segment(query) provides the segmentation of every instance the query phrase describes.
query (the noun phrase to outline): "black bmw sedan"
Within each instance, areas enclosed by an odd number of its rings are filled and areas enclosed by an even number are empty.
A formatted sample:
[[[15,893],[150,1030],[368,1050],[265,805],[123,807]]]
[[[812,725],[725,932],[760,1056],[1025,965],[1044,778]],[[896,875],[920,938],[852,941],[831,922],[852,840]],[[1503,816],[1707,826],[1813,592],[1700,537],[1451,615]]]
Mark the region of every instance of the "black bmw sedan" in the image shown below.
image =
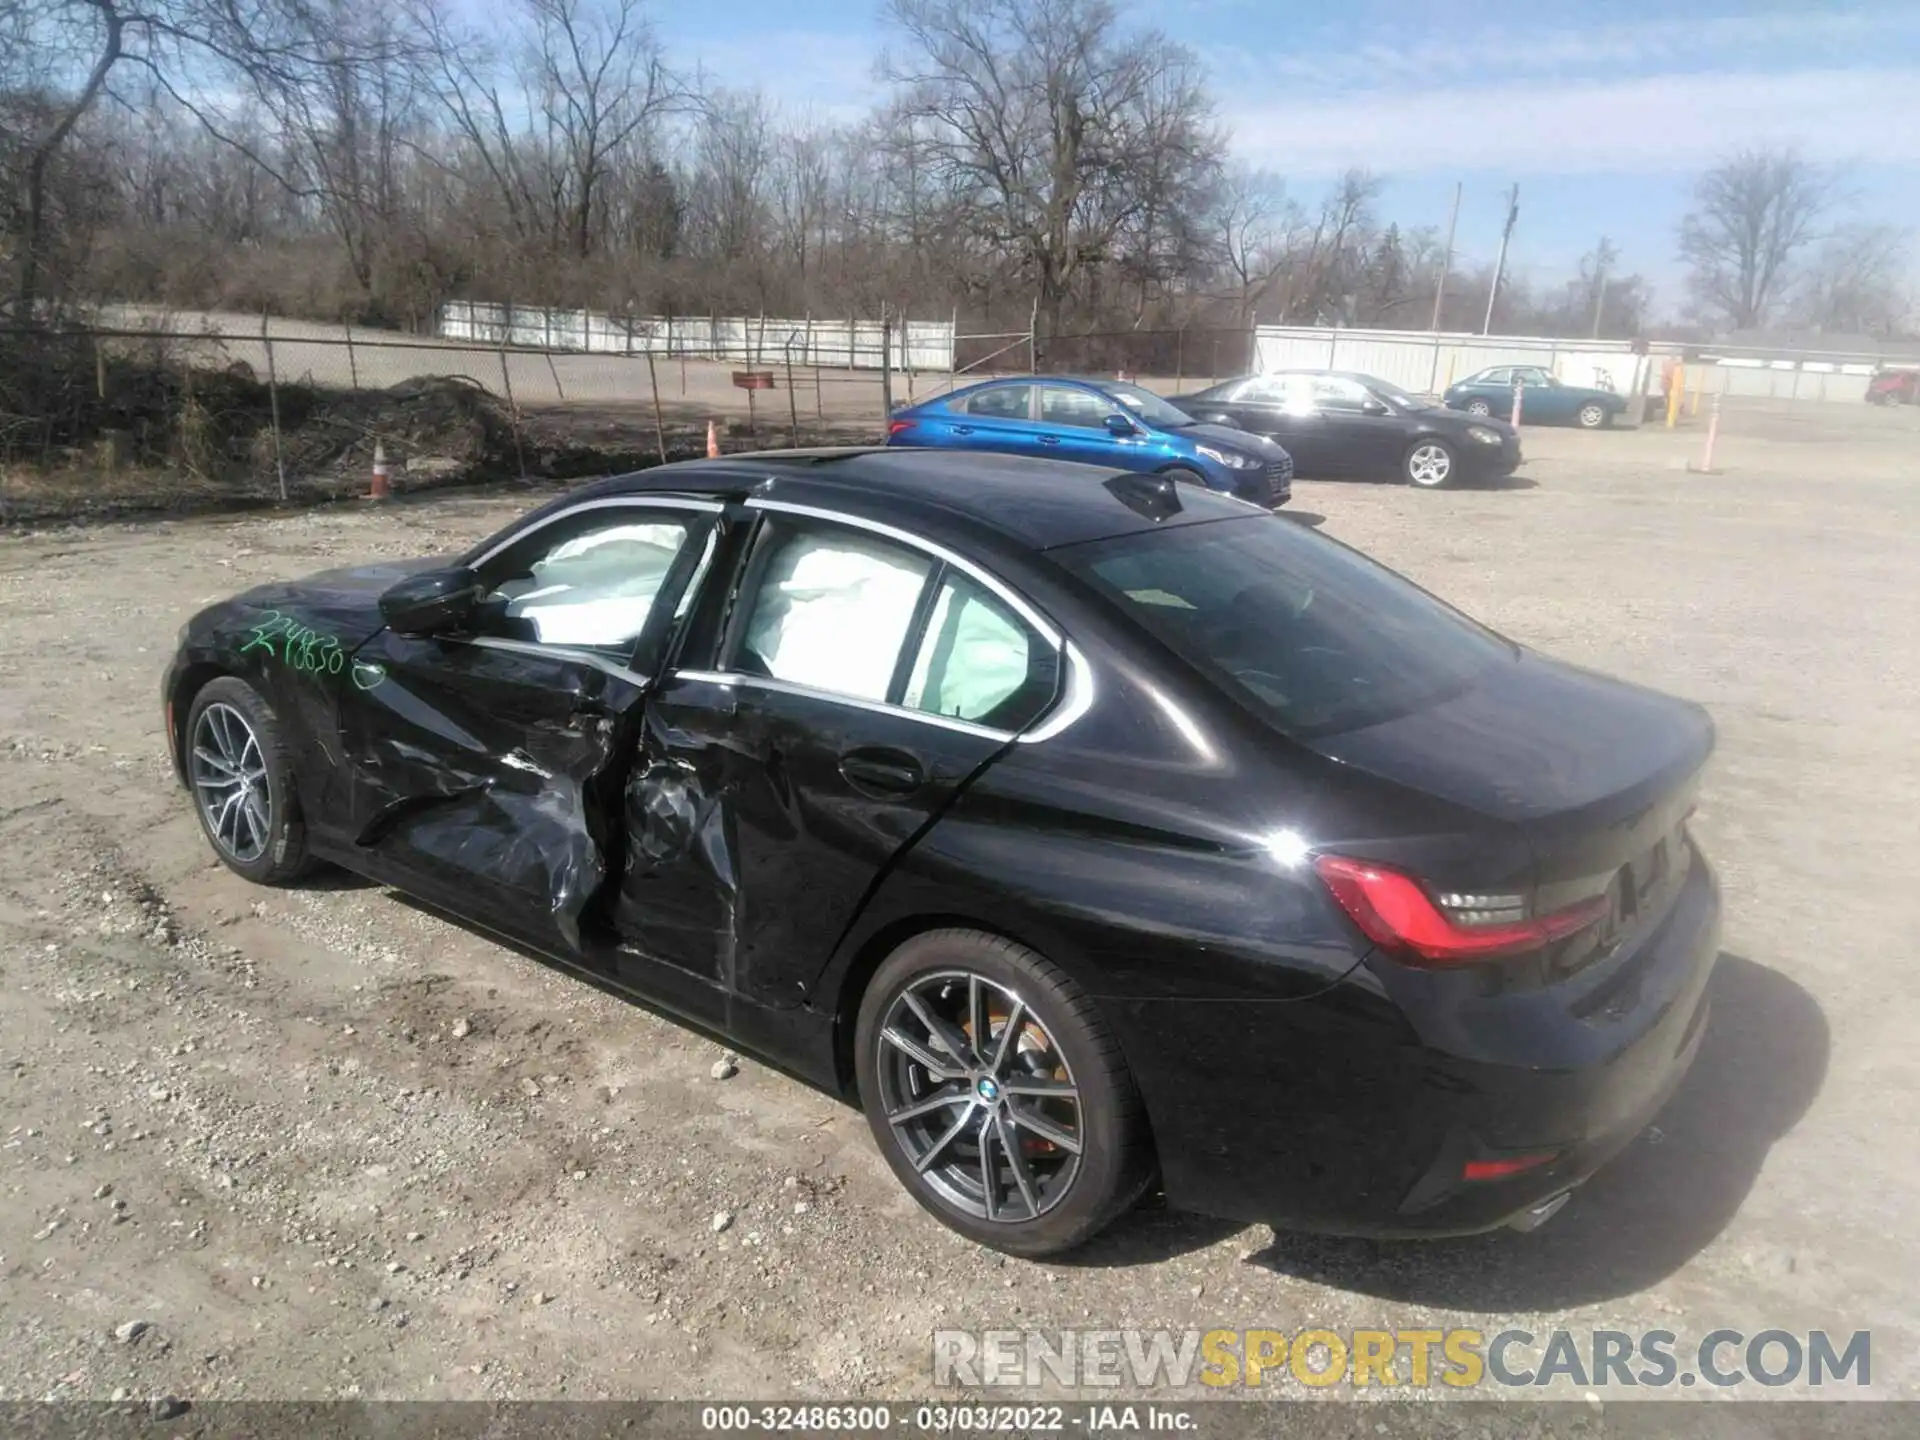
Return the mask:
[[[1366,1234],[1445,1234],[1536,1223],[1645,1124],[1685,1071],[1701,1039],[1718,923],[1717,888],[1686,827],[1714,733],[1699,707],[1549,659],[1500,637],[1366,558],[1285,518],[1194,486],[1052,461],[899,450],[742,455],[589,484],[453,558],[335,571],[249,591],[190,620],[163,686],[172,757],[217,856],[245,878],[280,885],[327,861],[393,886],[735,1043],[859,1105],[900,1183],[953,1229],[1006,1252],[1042,1256],[1084,1241],[1158,1182],[1173,1206],[1295,1227]]]
[[[1351,372],[1279,371],[1231,379],[1196,393],[1175,397],[1171,403],[1200,420],[1233,426],[1272,439],[1288,450],[1298,474],[1319,477],[1398,478],[1418,488],[1434,489],[1512,474],[1523,460],[1518,430],[1505,420],[1486,415],[1463,415],[1373,376]]]

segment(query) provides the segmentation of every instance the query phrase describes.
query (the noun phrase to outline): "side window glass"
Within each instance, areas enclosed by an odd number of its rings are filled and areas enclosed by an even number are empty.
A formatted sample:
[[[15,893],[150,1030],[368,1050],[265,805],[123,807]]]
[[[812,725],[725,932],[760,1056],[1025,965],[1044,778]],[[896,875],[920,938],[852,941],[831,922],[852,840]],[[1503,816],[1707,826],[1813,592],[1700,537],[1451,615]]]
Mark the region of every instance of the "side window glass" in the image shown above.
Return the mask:
[[[1479,384],[1509,386],[1513,383],[1513,372],[1511,367],[1487,370],[1479,379]]]
[[[1542,370],[1538,368],[1527,368],[1517,371],[1518,375],[1524,385],[1530,387],[1544,387],[1550,384],[1550,377]]]
[[[1029,398],[1031,386],[1022,384],[996,387],[977,393],[966,402],[966,413],[987,418],[1029,419]]]
[[[1088,392],[1061,386],[1043,386],[1040,390],[1040,418],[1045,423],[1069,427],[1098,430],[1104,428],[1106,416],[1114,412],[1113,406]]]
[[[950,569],[940,588],[915,658],[902,703],[911,708],[1006,730],[1018,730],[1029,724],[1052,699],[1057,683],[1059,658],[1056,651],[1002,602],[965,574]]]
[[[626,658],[647,625],[655,600],[696,523],[693,518],[640,509],[609,508],[587,511],[539,530],[486,565],[483,628],[497,634],[540,643],[600,650]]]
[[[1231,403],[1282,403],[1287,395],[1287,377],[1272,375],[1250,377],[1233,389],[1228,398]]]
[[[1365,397],[1364,390],[1355,382],[1333,377],[1325,377],[1315,381],[1315,400],[1325,409],[1346,412],[1351,412],[1359,410]]]
[[[732,663],[741,671],[866,700],[885,701],[933,560],[913,551],[845,527],[775,521],[761,543],[765,548],[754,563],[758,578]]]

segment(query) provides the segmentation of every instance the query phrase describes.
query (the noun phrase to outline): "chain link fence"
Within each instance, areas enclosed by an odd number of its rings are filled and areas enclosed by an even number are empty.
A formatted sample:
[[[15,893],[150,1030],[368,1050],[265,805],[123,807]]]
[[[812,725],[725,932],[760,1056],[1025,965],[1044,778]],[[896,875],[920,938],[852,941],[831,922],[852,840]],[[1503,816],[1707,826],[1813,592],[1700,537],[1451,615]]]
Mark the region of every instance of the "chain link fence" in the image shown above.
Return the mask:
[[[1251,369],[1251,332],[1238,329],[1131,330],[1036,339],[1031,330],[965,336],[945,331],[956,369],[920,369],[925,347],[903,342],[881,324],[842,328],[855,348],[844,365],[835,346],[756,329],[735,356],[709,332],[694,335],[687,349],[622,351],[426,336],[235,313],[155,313],[123,308],[94,312],[91,323],[0,329],[0,512],[18,519],[25,494],[52,489],[67,495],[70,509],[339,498],[368,492],[376,457],[385,460],[396,491],[461,481],[575,479],[722,451],[877,442],[894,410],[996,374],[1056,373],[1136,378],[1169,394]]]

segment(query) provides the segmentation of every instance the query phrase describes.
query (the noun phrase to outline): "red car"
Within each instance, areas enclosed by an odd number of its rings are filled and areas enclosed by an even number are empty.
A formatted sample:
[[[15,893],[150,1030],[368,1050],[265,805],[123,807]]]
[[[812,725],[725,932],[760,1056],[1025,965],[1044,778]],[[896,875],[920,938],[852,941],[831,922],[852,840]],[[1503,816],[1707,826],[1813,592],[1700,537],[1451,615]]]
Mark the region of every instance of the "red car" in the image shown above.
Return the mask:
[[[1871,378],[1865,397],[1869,404],[1881,405],[1920,403],[1920,370],[1883,370]]]

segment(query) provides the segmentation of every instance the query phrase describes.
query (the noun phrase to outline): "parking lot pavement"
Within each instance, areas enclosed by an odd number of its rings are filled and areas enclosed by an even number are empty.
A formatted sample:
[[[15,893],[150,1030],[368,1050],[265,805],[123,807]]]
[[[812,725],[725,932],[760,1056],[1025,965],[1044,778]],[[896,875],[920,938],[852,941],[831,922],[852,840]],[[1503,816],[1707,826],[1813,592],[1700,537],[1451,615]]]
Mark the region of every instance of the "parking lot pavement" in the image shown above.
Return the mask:
[[[719,1047],[411,907],[339,876],[288,892],[252,889],[215,864],[164,764],[156,683],[179,623],[201,605],[254,582],[353,561],[456,548],[530,502],[471,495],[231,521],[97,526],[0,541],[0,1097],[7,1118],[0,1160],[0,1398],[173,1394],[192,1397],[925,1396],[936,1327],[1473,1328],[1872,1329],[1875,1393],[1914,1396],[1920,1262],[1910,1098],[1920,1090],[1915,813],[1920,813],[1920,469],[1910,459],[1920,416],[1755,408],[1727,427],[1724,475],[1686,473],[1699,432],[1529,432],[1523,472],[1501,488],[1424,494],[1389,485],[1298,483],[1295,516],[1374,554],[1521,641],[1706,703],[1722,738],[1696,827],[1725,884],[1727,922],[1710,1029],[1696,1071],[1656,1125],[1539,1233],[1396,1246],[1317,1239],[1142,1211],[1067,1263],[1029,1265],[981,1253],[922,1217],[876,1158],[860,1116],[752,1063],[714,1080]]]

